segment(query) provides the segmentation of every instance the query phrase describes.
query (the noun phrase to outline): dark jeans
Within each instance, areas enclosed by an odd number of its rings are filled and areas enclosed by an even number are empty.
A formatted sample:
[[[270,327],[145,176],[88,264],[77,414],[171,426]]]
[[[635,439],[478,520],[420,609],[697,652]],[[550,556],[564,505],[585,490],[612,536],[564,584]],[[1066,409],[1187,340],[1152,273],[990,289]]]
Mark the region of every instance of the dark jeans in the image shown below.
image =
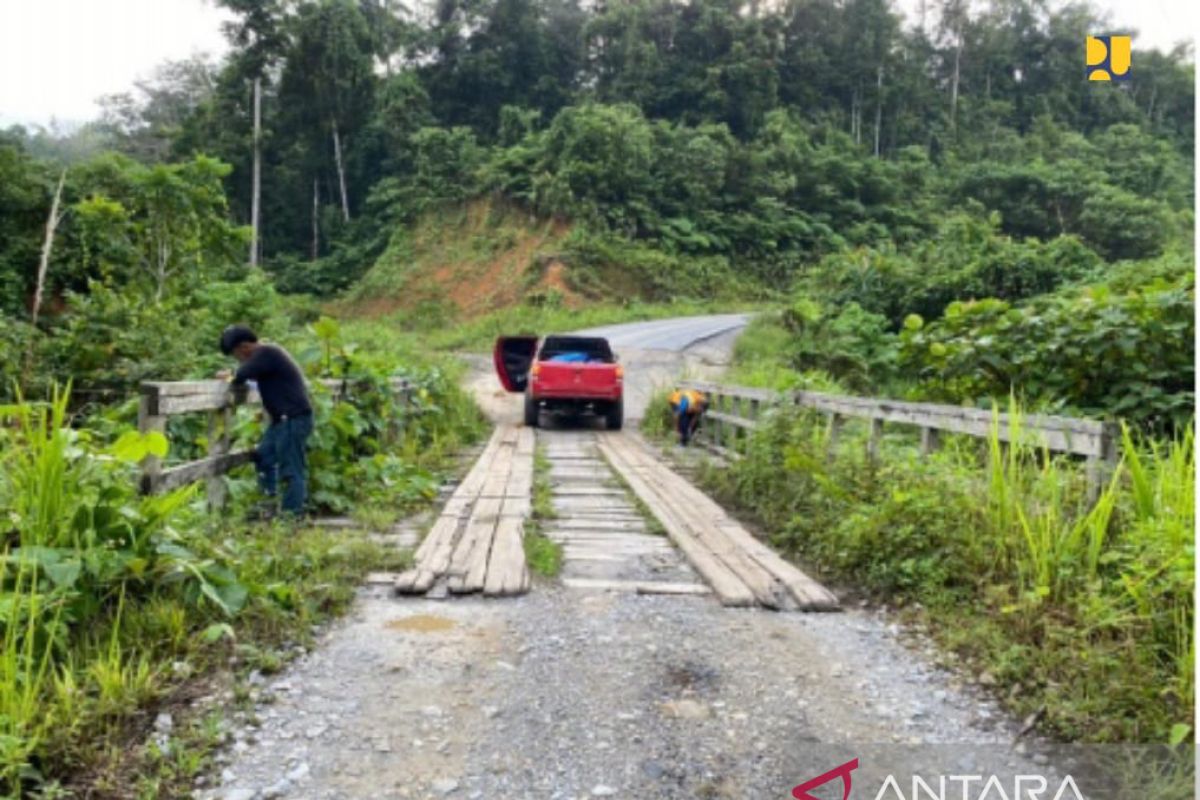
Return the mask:
[[[261,491],[270,498],[276,496],[280,480],[286,484],[282,500],[282,510],[288,513],[298,515],[303,513],[306,494],[307,471],[306,466],[306,443],[313,430],[313,418],[311,414],[270,423],[258,446],[255,460]]]
[[[680,438],[681,445],[687,446],[698,426],[700,414],[699,410],[683,411],[677,414],[677,428]]]

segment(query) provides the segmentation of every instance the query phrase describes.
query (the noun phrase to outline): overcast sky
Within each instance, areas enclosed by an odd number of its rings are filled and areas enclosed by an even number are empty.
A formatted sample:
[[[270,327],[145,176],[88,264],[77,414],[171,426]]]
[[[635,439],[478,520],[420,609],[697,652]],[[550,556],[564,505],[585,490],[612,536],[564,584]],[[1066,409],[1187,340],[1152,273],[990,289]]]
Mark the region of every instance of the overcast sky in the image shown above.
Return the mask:
[[[66,122],[84,121],[97,116],[96,97],[128,90],[136,79],[146,75],[160,62],[204,52],[219,56],[225,49],[219,26],[225,15],[206,0],[0,0],[0,128],[15,122],[47,124],[54,118]],[[1196,36],[1199,3],[1195,0],[1094,0],[1095,6],[1112,13],[1114,34],[1135,26],[1141,32],[1134,46],[1167,49],[1182,39]],[[915,10],[919,0],[891,0],[905,10]]]

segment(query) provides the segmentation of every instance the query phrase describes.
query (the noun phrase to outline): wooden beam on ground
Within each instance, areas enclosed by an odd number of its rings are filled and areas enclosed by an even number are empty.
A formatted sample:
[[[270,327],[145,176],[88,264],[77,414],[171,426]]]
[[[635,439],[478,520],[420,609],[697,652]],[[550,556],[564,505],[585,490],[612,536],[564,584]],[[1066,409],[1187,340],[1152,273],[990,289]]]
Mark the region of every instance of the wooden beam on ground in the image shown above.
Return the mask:
[[[642,500],[660,520],[672,538],[725,604],[734,597],[771,608],[833,609],[837,607],[836,597],[762,543],[726,514],[721,507],[665,465],[627,435],[613,433],[600,435],[600,448]]]
[[[750,606],[755,604],[754,594],[733,572],[696,539],[687,525],[672,507],[659,503],[657,494],[650,486],[629,458],[627,451],[619,445],[619,435],[602,435],[599,440],[600,450],[641,499],[649,504],[653,503],[651,510],[663,525],[671,539],[680,549],[717,595],[724,606]]]

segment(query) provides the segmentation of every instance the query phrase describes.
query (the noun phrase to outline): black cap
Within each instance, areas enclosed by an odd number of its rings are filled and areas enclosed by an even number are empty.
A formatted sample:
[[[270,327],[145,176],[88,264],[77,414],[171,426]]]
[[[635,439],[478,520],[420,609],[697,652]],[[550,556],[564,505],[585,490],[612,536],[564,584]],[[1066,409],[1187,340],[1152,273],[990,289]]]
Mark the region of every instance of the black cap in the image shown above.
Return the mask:
[[[251,329],[243,325],[231,325],[225,329],[221,335],[220,342],[220,348],[223,354],[230,355],[238,345],[248,342],[253,343],[258,341],[257,337]]]

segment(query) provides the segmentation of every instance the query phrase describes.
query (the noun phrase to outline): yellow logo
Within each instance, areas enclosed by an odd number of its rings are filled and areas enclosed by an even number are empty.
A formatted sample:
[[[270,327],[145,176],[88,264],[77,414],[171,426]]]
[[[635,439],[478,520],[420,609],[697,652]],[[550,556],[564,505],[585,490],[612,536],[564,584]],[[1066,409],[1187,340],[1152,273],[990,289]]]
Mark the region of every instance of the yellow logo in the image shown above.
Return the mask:
[[[1117,36],[1088,36],[1086,40],[1086,73],[1088,81],[1125,81],[1131,78],[1131,36],[1121,35]]]

